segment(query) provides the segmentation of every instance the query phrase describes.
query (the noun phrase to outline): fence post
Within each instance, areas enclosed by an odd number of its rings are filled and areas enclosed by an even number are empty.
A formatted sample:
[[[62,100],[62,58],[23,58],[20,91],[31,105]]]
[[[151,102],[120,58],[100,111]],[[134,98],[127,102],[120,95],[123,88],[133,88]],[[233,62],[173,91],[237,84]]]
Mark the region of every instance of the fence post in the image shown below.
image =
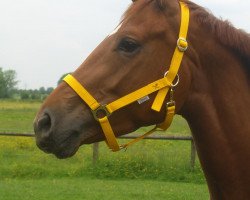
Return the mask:
[[[94,143],[93,146],[93,161],[92,159],[93,166],[95,166],[98,160],[99,156],[99,143],[97,142],[98,143]]]
[[[191,150],[190,161],[191,169],[193,170],[195,165],[196,151],[196,149],[193,139],[191,141]]]

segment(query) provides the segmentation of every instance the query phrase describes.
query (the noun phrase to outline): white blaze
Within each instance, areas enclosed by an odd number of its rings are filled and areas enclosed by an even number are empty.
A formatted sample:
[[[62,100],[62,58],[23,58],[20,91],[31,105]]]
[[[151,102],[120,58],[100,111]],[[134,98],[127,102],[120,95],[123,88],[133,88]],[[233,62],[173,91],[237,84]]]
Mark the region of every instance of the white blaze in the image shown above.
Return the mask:
[[[116,29],[112,31],[108,36],[110,36],[114,34],[119,30],[122,25],[122,23],[121,23],[115,28]]]

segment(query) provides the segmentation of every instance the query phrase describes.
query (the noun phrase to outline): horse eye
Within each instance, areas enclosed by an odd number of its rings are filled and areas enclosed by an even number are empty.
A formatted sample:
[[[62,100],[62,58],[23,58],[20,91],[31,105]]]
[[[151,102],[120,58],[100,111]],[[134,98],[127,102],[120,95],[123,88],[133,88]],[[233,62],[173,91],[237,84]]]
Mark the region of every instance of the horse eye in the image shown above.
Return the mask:
[[[139,49],[140,45],[134,40],[130,38],[125,38],[121,40],[118,46],[118,50],[121,51],[125,52],[126,53],[133,53],[137,50]]]

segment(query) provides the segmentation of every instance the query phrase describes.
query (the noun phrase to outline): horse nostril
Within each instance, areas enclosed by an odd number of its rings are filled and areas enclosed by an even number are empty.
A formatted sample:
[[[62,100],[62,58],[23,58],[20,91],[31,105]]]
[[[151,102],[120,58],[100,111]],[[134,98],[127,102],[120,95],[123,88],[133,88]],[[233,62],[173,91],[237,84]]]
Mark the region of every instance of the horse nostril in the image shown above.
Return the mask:
[[[54,146],[54,142],[51,137],[53,133],[52,128],[53,125],[51,117],[52,116],[47,113],[44,113],[37,118],[34,123],[34,130],[36,139],[36,143],[39,148],[44,151],[48,153],[51,153],[53,150]]]
[[[39,132],[49,132],[49,131],[51,127],[51,119],[49,115],[48,114],[44,114],[43,116],[38,119],[37,124],[37,128]]]

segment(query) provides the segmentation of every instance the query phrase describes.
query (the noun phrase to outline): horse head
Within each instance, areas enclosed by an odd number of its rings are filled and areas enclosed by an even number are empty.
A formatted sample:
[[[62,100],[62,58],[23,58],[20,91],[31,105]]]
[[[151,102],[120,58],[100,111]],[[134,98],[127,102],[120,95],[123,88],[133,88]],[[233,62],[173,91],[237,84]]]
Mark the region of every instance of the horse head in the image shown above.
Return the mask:
[[[132,3],[115,31],[104,39],[104,40],[72,75],[101,105],[106,105],[155,81],[164,77],[169,68],[176,45],[181,24],[181,9],[178,1],[165,1],[164,5],[162,1],[154,0],[147,1],[139,0]],[[35,119],[34,126],[36,137],[36,141],[39,148],[46,152],[55,154],[58,158],[65,158],[74,155],[81,145],[101,141],[106,139],[99,123],[95,120],[89,107],[67,83],[63,82],[52,93],[43,104]],[[166,107],[162,106],[158,112],[151,109],[152,103],[153,105],[158,90],[147,95],[147,99],[143,102],[134,101],[128,105],[116,111],[109,116],[109,121],[112,127],[114,134],[118,136],[132,132],[141,127],[163,122],[166,115]],[[178,72],[180,83],[175,89],[176,112],[180,113],[187,97],[191,81],[191,73],[187,66],[190,61],[186,55],[182,60],[182,64]],[[164,104],[168,101],[169,96],[164,97]]]

